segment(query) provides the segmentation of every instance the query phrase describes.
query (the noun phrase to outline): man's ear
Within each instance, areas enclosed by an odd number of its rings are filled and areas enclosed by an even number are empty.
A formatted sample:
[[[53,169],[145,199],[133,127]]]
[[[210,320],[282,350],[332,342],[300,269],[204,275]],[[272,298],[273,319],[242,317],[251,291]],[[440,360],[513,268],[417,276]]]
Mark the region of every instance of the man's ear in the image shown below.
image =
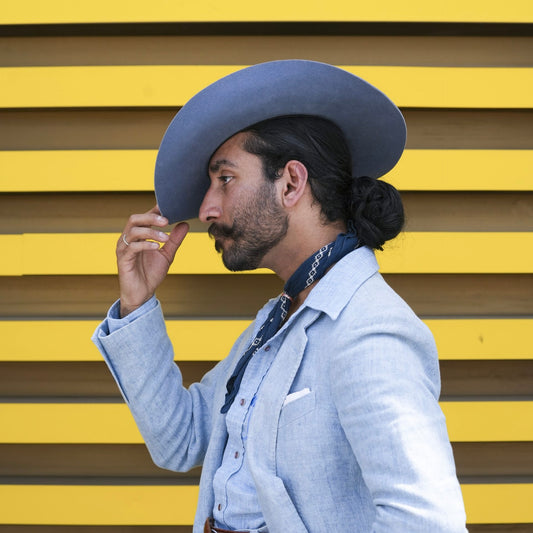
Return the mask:
[[[297,160],[290,160],[285,166],[281,179],[282,190],[281,193],[281,200],[283,205],[288,208],[293,207],[297,204],[304,194],[308,180],[308,174],[307,169],[304,164]]]

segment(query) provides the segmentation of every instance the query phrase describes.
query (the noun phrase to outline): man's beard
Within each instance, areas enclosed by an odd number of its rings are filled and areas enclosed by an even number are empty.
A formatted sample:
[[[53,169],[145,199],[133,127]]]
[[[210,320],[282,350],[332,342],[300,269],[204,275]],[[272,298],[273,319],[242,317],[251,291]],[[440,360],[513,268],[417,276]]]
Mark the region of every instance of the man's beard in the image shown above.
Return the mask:
[[[215,247],[218,252],[222,252],[223,262],[227,269],[233,271],[253,270],[257,268],[267,253],[283,239],[288,229],[288,217],[276,201],[274,193],[274,188],[272,182],[265,182],[258,190],[255,196],[242,205],[235,209],[232,226],[214,223],[209,227],[208,232],[215,240]]]

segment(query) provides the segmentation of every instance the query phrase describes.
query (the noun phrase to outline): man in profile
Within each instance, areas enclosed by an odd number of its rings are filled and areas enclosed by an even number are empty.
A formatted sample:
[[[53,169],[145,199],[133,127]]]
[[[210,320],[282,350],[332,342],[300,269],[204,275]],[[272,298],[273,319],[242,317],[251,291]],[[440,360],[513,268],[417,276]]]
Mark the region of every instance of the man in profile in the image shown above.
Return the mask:
[[[181,472],[203,464],[194,532],[352,532],[453,533],[466,531],[464,510],[443,415],[438,404],[440,383],[437,353],[431,333],[381,277],[373,252],[402,231],[403,209],[398,191],[378,178],[393,168],[405,147],[405,125],[400,112],[384,94],[354,75],[326,64],[296,60],[265,63],[236,72],[201,91],[181,109],[164,136],[156,167],[157,206],[143,214],[131,215],[117,244],[120,296],[94,336],[132,412],[156,465]],[[235,343],[229,355],[188,390],[183,387],[155,291],[164,278],[189,227],[182,221],[168,235],[160,231],[168,224],[197,216],[205,223],[227,268],[236,271],[270,267],[285,283],[283,293],[267,303]]]

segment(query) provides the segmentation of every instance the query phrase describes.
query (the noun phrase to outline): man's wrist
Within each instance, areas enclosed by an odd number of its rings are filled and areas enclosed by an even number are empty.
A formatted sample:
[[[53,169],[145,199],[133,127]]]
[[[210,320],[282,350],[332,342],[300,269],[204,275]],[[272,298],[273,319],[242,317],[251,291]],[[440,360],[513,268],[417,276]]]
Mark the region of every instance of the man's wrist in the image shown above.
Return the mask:
[[[130,304],[126,302],[121,298],[119,300],[119,315],[121,319],[126,317],[137,310],[144,306],[148,302],[154,298],[153,293],[151,296],[141,303],[136,305],[134,304]]]
[[[111,307],[108,312],[107,321],[109,325],[110,333],[125,326],[154,309],[157,305],[157,300],[155,296],[152,296],[149,300],[124,317],[121,317],[120,312],[120,300],[117,300]]]
[[[143,305],[144,304],[142,304],[135,306],[127,306],[129,305],[123,303],[122,300],[119,300],[119,316],[121,319],[126,317]]]

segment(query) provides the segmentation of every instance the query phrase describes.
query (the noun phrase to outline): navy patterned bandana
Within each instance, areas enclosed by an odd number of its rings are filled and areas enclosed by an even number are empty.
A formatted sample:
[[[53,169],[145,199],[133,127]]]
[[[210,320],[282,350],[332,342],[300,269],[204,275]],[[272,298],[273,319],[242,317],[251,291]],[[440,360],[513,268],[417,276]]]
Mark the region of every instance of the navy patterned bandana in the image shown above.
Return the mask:
[[[358,240],[354,232],[339,234],[336,240],[321,248],[302,263],[285,284],[284,290],[254,339],[236,366],[226,385],[227,391],[224,404],[221,409],[221,413],[227,413],[231,406],[237,394],[247,366],[254,354],[276,333],[283,323],[287,315],[293,299],[302,291],[321,278],[331,266],[357,247]]]

